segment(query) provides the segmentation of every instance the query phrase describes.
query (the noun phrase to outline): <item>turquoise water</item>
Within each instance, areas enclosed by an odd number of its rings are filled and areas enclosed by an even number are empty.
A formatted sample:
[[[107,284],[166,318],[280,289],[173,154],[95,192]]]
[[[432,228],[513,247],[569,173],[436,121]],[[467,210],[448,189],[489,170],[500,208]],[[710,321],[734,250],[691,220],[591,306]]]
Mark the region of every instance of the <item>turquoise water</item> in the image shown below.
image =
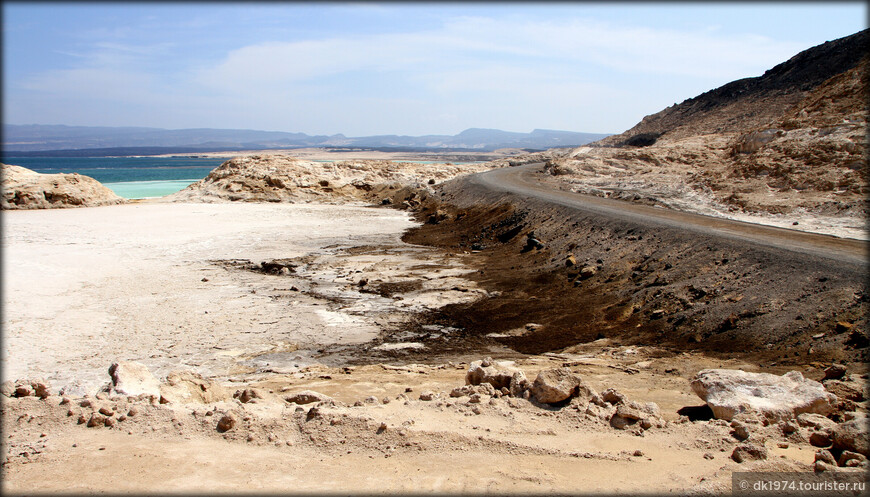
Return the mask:
[[[70,158],[52,157],[48,158],[32,157],[3,157],[3,163],[21,166],[43,174],[76,173],[94,178],[123,198],[136,199],[160,197],[174,193],[203,178],[222,163],[230,158],[146,157],[126,157]],[[438,161],[400,161],[424,164],[443,163]],[[457,162],[454,164],[471,164],[474,162]],[[333,160],[324,160],[316,162],[333,162]]]
[[[104,183],[105,186],[113,191],[118,195],[124,198],[131,199],[151,198],[162,197],[179,191],[199,180],[156,180],[154,181],[141,181],[110,183]]]
[[[22,166],[40,173],[50,174],[63,173],[76,173],[94,178],[122,197],[130,199],[160,197],[176,192],[201,179],[228,158],[148,157],[126,157],[70,158],[8,157],[3,159],[4,163]]]

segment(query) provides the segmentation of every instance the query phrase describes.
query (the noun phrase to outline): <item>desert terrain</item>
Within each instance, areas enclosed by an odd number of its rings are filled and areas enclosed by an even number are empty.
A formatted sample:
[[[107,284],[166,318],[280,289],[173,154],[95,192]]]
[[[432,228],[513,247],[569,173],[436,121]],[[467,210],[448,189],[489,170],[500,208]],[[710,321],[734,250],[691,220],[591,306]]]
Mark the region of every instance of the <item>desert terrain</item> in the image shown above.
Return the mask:
[[[867,432],[866,110],[812,104],[831,92],[864,93],[855,50],[867,32],[821,49],[834,66],[818,69],[799,55],[744,87],[752,92],[713,92],[646,119],[625,133],[584,148],[507,155],[474,165],[456,155],[435,164],[407,162],[425,157],[251,151],[228,161],[188,188],[163,199],[103,205],[102,192],[41,204],[59,178],[37,178],[28,185],[4,183],[4,196],[25,200],[3,205],[2,463],[4,493],[636,493],[720,494],[731,491],[734,472],[798,472],[811,481],[865,481],[870,447]],[[651,210],[676,210],[749,220],[719,230],[588,200],[629,201]],[[509,188],[508,181],[523,179],[525,189]],[[794,127],[776,120],[794,114]]]

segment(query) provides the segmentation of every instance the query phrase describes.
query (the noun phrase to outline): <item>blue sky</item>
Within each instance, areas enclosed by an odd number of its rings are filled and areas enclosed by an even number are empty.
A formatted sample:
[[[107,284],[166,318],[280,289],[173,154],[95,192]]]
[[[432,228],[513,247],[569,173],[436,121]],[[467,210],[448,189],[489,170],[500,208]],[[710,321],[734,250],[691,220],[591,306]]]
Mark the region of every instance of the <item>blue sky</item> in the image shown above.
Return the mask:
[[[646,115],[733,80],[758,75],[804,49],[863,30],[868,16],[863,2],[775,3],[412,3],[55,3],[3,2],[3,122],[13,124],[239,128],[356,136],[379,134],[454,134],[473,126],[526,132],[536,128],[615,133],[628,129]]]

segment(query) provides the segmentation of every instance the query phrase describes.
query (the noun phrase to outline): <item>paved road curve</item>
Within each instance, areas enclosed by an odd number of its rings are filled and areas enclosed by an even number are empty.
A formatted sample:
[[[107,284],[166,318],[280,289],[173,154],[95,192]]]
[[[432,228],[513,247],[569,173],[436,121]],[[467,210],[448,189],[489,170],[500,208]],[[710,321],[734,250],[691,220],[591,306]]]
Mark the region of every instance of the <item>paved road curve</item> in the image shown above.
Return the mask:
[[[646,225],[658,225],[678,228],[682,230],[747,242],[753,244],[802,253],[833,260],[866,267],[869,259],[870,245],[867,241],[840,238],[701,215],[554,189],[535,178],[535,173],[542,170],[543,163],[536,163],[523,166],[503,168],[475,175],[470,180],[475,184],[497,191],[502,191],[526,196],[579,210]]]

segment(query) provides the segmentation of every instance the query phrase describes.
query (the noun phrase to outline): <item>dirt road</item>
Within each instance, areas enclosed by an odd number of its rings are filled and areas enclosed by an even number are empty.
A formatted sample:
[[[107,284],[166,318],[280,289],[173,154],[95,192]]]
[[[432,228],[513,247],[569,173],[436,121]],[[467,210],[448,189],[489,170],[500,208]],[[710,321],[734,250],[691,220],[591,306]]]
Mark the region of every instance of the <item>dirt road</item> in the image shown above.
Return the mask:
[[[543,162],[518,167],[497,169],[470,177],[470,182],[492,189],[532,197],[562,206],[612,217],[644,225],[669,227],[710,236],[720,237],[774,249],[801,253],[861,266],[866,270],[870,245],[867,241],[840,238],[755,224],[650,206],[555,189],[556,183],[546,181],[547,177],[542,175]]]

